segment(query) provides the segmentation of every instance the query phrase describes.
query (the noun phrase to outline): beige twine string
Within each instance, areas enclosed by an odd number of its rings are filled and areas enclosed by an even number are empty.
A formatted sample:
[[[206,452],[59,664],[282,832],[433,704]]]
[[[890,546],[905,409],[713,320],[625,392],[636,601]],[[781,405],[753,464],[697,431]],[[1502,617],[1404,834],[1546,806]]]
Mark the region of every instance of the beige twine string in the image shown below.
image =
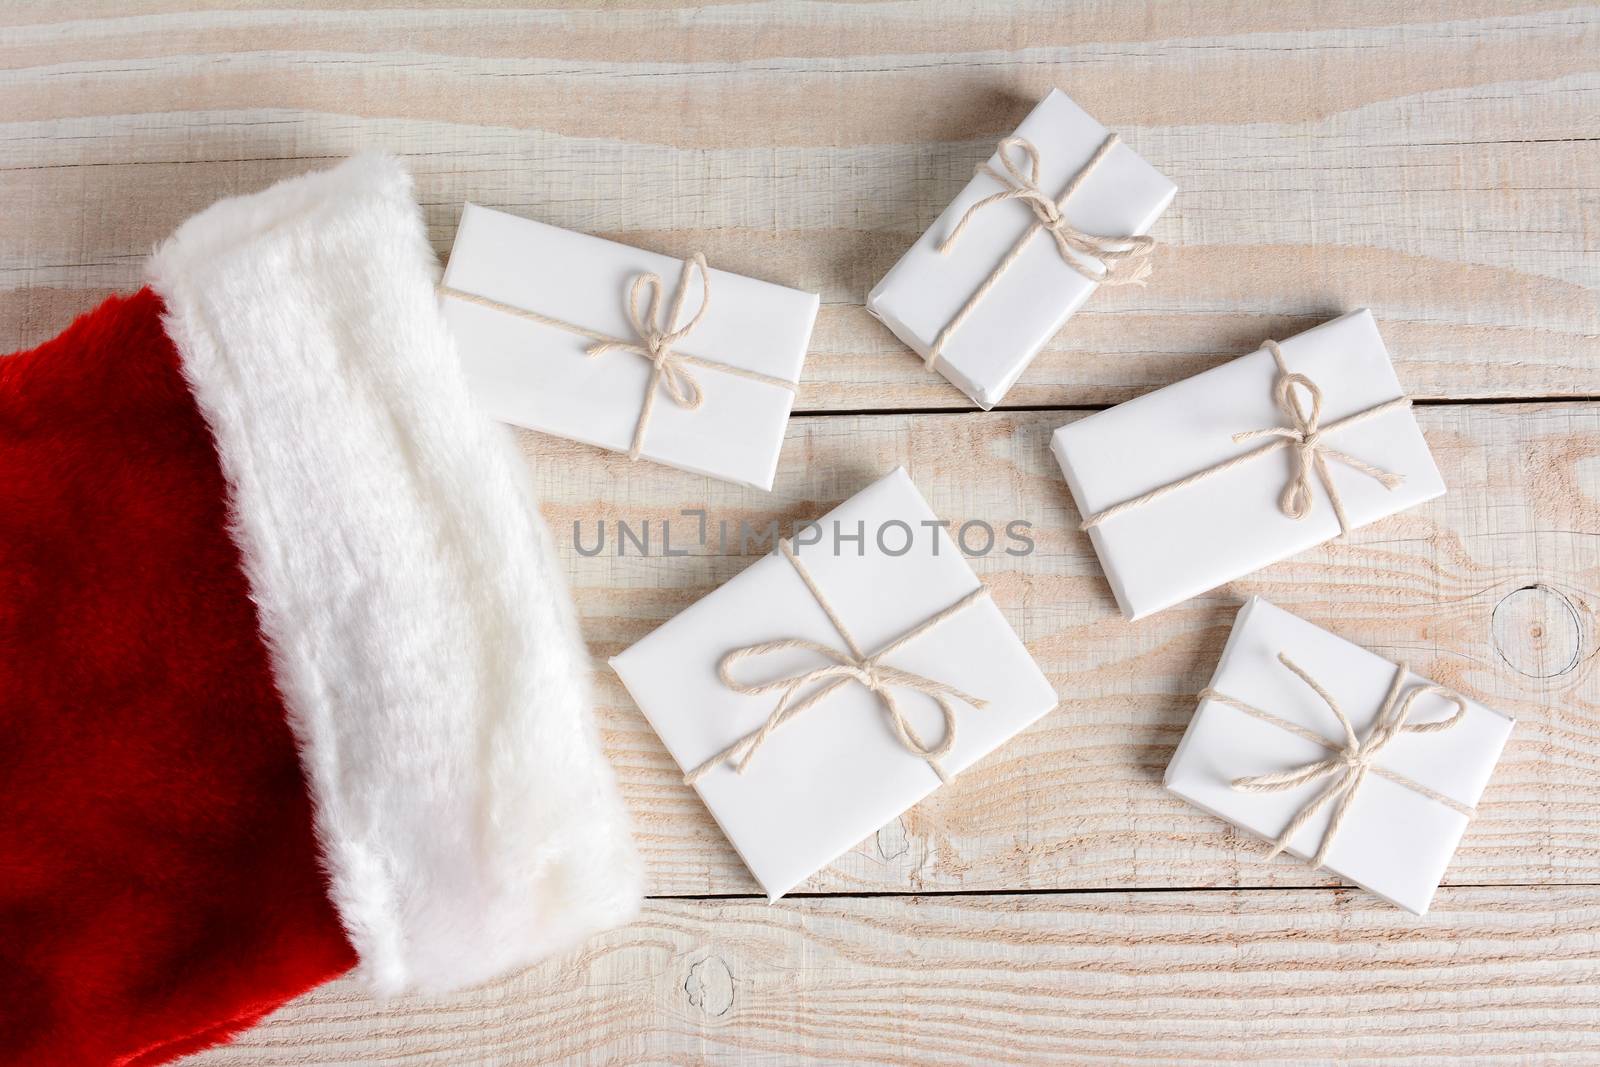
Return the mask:
[[[1451,729],[1463,719],[1467,705],[1462,697],[1436,684],[1420,684],[1400,693],[1409,668],[1401,662],[1380,711],[1365,738],[1358,738],[1347,715],[1328,692],[1282,652],[1277,659],[1311,688],[1332,712],[1344,731],[1344,743],[1331,742],[1316,732],[1207,687],[1199,697],[1217,701],[1336,752],[1335,756],[1279,772],[1239,778],[1230,783],[1234,789],[1250,792],[1275,792],[1293,789],[1328,776],[1334,780],[1299,810],[1276,840],[1269,859],[1286,850],[1294,837],[1328,802],[1337,803],[1310,866],[1322,867],[1331,845],[1342,826],[1352,802],[1369,772],[1376,774],[1470,818],[1475,810],[1406,776],[1375,764],[1378,756],[1401,733],[1430,733]],[[1425,693],[1436,693],[1456,706],[1448,719],[1408,724],[1415,700]]]
[[[939,761],[952,750],[957,737],[956,700],[978,709],[987,708],[987,701],[969,695],[952,686],[882,663],[887,657],[988,595],[984,586],[976,590],[889,642],[871,655],[866,655],[786,540],[778,544],[847,647],[848,651],[805,639],[776,640],[739,648],[722,657],[717,671],[725,686],[743,695],[757,696],[777,692],[782,696],[763,724],[711,757],[683,777],[691,786],[717,766],[729,762],[741,775],[770,736],[792,718],[827,699],[833,693],[854,680],[876,695],[902,747],[925,761],[943,783],[950,780]],[[821,654],[832,663],[769,682],[746,684],[733,677],[731,670],[738,661],[789,649],[802,649]],[[943,738],[937,746],[928,746],[906,719],[890,687],[900,687],[926,694],[938,704],[943,716]],[[801,700],[794,699],[800,691],[818,682],[826,683]]]
[[[634,277],[630,288],[627,313],[636,336],[635,340],[620,338],[465,291],[439,285],[439,293],[572,333],[595,342],[585,350],[591,359],[613,351],[631,352],[647,360],[653,366],[627,456],[636,461],[640,456],[659,386],[677,406],[696,411],[705,399],[699,382],[686,368],[694,365],[796,392],[795,383],[747,369],[678,352],[675,348],[696,328],[711,304],[709,277],[704,255],[697,253],[685,263],[669,308],[663,318],[664,284],[660,276],[650,271]],[[687,323],[679,324],[692,276],[698,271],[702,294],[700,307]]]
[[[1410,407],[1410,397],[1402,396],[1376,405],[1324,426],[1320,423],[1323,393],[1307,375],[1289,372],[1277,342],[1268,340],[1265,346],[1271,353],[1279,371],[1274,386],[1274,400],[1291,424],[1233,434],[1236,444],[1263,438],[1276,438],[1269,443],[1089,516],[1081,522],[1080,529],[1087,530],[1115,517],[1285,448],[1293,448],[1295,468],[1279,499],[1280,511],[1296,521],[1308,515],[1314,506],[1313,473],[1324,486],[1342,534],[1352,529],[1328,466],[1328,460],[1337,461],[1393,490],[1403,482],[1403,476],[1367,463],[1325,444],[1324,437],[1392,411]],[[1306,413],[1296,386],[1311,398],[1311,411]]]
[[[1106,285],[1143,284],[1150,274],[1154,239],[1143,235],[1099,236],[1079,230],[1064,217],[1065,204],[1117,144],[1120,137],[1113,132],[1107,136],[1087,163],[1073,175],[1063,192],[1054,200],[1040,187],[1040,157],[1037,148],[1025,138],[1010,136],[999,143],[998,154],[1006,173],[997,172],[986,161],[976,173],[989,175],[1007,188],[971,205],[936,250],[947,255],[974,217],[988,206],[1014,200],[1024,203],[1033,213],[1036,219],[939,334],[924,359],[930,369],[953,334],[1041,231],[1050,233],[1065,264],[1090,281]],[[1019,148],[1029,164],[1026,173],[1013,158],[1012,151]]]

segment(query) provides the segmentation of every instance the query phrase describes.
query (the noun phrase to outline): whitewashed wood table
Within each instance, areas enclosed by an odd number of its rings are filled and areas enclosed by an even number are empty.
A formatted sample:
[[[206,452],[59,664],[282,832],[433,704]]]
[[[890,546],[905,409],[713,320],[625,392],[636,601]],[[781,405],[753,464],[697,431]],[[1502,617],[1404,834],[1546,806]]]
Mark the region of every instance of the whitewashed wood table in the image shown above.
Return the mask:
[[[601,724],[648,859],[650,900],[641,921],[530,971],[452,998],[371,1002],[345,981],[315,991],[196,1064],[368,1064],[1214,1061],[1600,1062],[1600,1051],[1600,9],[1480,0],[1226,5],[986,3],[675,6],[651,3],[431,12],[287,0],[270,12],[235,3],[13,0],[0,13],[0,352],[40,342],[109,292],[133,288],[151,244],[206,203],[374,146],[408,159],[441,253],[466,199],[820,291],[824,304],[775,490],[768,496],[529,434],[522,442],[558,534],[598,671]],[[974,562],[1063,697],[1057,712],[774,906],[769,907],[603,661],[750,562],[709,549],[673,559],[575,553],[573,523],[675,519],[688,507],[761,524],[813,516],[903,462],[945,518],[1032,521],[1038,551]],[[1451,494],[1136,625],[1121,622],[1045,445],[1049,429],[1360,305],[1376,310]],[[1263,849],[1163,793],[1159,779],[1241,599],[1254,591],[1519,717],[1516,735],[1429,917],[1413,918]],[[1060,85],[1179,183],[1150,287],[1099,292],[995,412],[979,414],[863,312],[862,297],[1046,87]]]

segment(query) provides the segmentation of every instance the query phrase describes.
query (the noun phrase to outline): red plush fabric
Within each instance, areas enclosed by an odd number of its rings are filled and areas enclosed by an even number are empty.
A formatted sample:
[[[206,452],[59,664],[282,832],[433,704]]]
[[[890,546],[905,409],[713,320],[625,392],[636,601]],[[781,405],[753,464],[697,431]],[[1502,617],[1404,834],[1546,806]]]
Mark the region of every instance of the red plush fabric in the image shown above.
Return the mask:
[[[212,441],[180,374],[178,354],[160,326],[160,298],[148,290],[107,303],[40,348],[0,359],[0,1061],[14,1065],[151,1065],[225,1039],[280,1003],[348,969],[356,961],[325,890],[305,784],[235,548],[227,533],[223,479]]]

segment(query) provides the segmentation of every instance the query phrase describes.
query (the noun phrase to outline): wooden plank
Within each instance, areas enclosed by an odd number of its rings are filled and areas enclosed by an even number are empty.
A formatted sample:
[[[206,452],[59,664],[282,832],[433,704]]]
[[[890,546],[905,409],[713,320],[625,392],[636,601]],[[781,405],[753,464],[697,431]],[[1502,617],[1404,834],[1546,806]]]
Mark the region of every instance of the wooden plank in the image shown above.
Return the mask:
[[[1175,20],[1083,19],[1070,9],[989,2],[978,7],[951,0],[939,7],[880,6],[819,12],[806,5],[771,6],[766,20],[733,6],[600,12],[585,19],[571,12],[395,12],[385,16],[275,12],[190,19],[190,31],[173,34],[170,18],[130,18],[15,28],[7,34],[24,63],[36,63],[53,76],[17,85],[11,116],[20,120],[166,110],[172,88],[201,93],[216,107],[256,107],[262,92],[261,71],[307,75],[272,82],[276,106],[384,117],[423,116],[458,122],[521,120],[525,125],[591,137],[599,119],[619,139],[701,148],[720,147],[755,129],[764,143],[814,147],[878,142],[886,128],[899,144],[940,138],[974,126],[996,137],[1010,127],[992,105],[1007,99],[989,66],[1033,66],[1010,76],[1035,100],[1051,65],[1096,68],[1078,95],[1096,114],[1138,114],[1151,123],[1197,125],[1296,119],[1350,110],[1400,95],[1500,81],[1537,81],[1594,70],[1594,57],[1586,53],[1593,13],[1570,9],[1451,18],[1417,22],[1388,10],[1365,25],[1274,28],[1262,4],[1220,24],[1190,19],[1187,34],[1171,35]],[[864,75],[860,83],[888,89],[862,108],[855,78],[819,75]],[[958,109],[927,106],[951,86],[967,99]],[[638,92],[640,73],[658,75],[658,92]],[[1342,77],[1324,77],[1329,52],[1338,56]],[[218,53],[238,56],[231,62],[195,62]],[[581,102],[571,91],[587,79]]]
[[[1157,232],[1166,244],[1149,288],[1100,292],[1008,395],[1011,406],[1105,404],[1139,394],[1357,305],[1377,310],[1408,388],[1430,398],[1600,395],[1600,206],[1600,11],[1378,4],[1349,8],[1310,29],[1294,5],[1258,5],[1188,21],[1143,10],[949,4],[940,8],[778,7],[752,21],[740,7],[593,12],[221,12],[60,22],[58,9],[10,12],[22,24],[0,36],[0,137],[6,147],[0,186],[0,351],[39,342],[106,292],[136,285],[144,252],[185,217],[212,201],[374,145],[402,153],[413,164],[435,246],[445,251],[467,198],[678,254],[703,248],[718,265],[817,290],[825,299],[799,405],[810,411],[968,407],[862,310],[863,296],[1048,84],[1061,84],[1175,178],[1183,192]]]
[[[524,973],[452,999],[401,998],[380,1006],[344,980],[309,994],[226,1047],[185,1061],[192,1067],[407,1063],[495,1065],[543,1063],[916,1064],[1417,1062],[1430,1064],[1593,1063],[1600,968],[1600,888],[1447,889],[1424,920],[1345,891],[1222,892],[910,898],[652,902],[637,923]]]
[[[872,35],[838,33],[839,13],[813,11],[806,4],[760,4],[760,18],[750,18],[743,0],[693,4],[674,0],[615,0],[599,10],[584,0],[482,0],[473,4],[469,19],[441,4],[429,11],[408,0],[281,0],[263,14],[251,0],[206,0],[203,16],[190,0],[86,0],[65,8],[54,0],[12,0],[0,12],[0,25],[47,30],[79,41],[74,57],[91,49],[107,24],[115,34],[142,29],[152,50],[162,48],[161,32],[181,23],[186,41],[238,24],[240,15],[282,34],[301,28],[314,40],[339,30],[358,45],[377,36],[392,40],[403,27],[426,27],[434,51],[509,56],[548,55],[606,59],[652,55],[682,59],[686,46],[712,33],[746,57],[765,58],[799,55],[840,57],[877,51]],[[904,53],[951,53],[1009,30],[1008,42],[1021,46],[1060,41],[1145,41],[1166,39],[1185,26],[1216,35],[1415,27],[1432,23],[1541,15],[1571,9],[1570,0],[1362,0],[1314,9],[1296,5],[1242,4],[1220,9],[1201,0],[1113,5],[1069,12],[1045,0],[1020,3],[997,0],[927,0],[919,5],[881,4],[864,27],[892,27]],[[279,49],[294,38],[266,37]],[[633,34],[646,29],[657,36],[646,42]],[[491,38],[474,31],[498,30]],[[1167,17],[1152,20],[1152,9]]]
[[[1264,861],[1261,846],[1164,794],[1159,781],[1243,598],[1254,592],[1519,718],[1517,730],[1448,877],[1455,884],[1600,881],[1600,809],[1592,783],[1600,760],[1600,680],[1595,645],[1600,601],[1600,407],[1593,405],[1450,405],[1419,408],[1419,416],[1451,494],[1134,625],[1121,621],[1048,447],[1048,432],[1073,415],[1051,412],[963,415],[808,417],[793,420],[774,494],[745,490],[534,434],[521,437],[564,559],[597,667],[601,723],[650,865],[652,893],[754,892],[754,884],[604,661],[744,568],[763,546],[737,544],[741,520],[757,530],[812,519],[896,465],[906,465],[938,514],[956,525],[982,519],[1001,532],[1012,518],[1030,521],[1037,551],[1018,557],[995,552],[972,561],[1064,699],[1055,713],[836,863],[805,887],[815,891],[1303,885],[1326,881],[1292,860]],[[617,521],[651,529],[653,558],[617,554]],[[670,520],[672,545],[688,557],[661,559],[662,522]],[[580,555],[575,537],[592,552],[602,521],[610,532],[602,555]],[[694,544],[701,520],[686,509],[706,509],[709,545]],[[720,523],[728,523],[728,551],[718,546]],[[1263,493],[1279,488],[1264,470]]]

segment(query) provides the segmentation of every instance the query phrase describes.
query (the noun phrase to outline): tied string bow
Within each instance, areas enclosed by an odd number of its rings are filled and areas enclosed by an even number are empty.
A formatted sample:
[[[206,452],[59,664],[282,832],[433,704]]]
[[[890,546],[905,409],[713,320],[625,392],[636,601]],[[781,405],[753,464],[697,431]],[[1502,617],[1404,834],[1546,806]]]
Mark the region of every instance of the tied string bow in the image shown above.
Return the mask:
[[[1292,448],[1295,462],[1294,471],[1279,497],[1280,510],[1288,517],[1298,520],[1309,514],[1314,504],[1313,473],[1325,488],[1342,532],[1348,532],[1350,525],[1335,483],[1328,468],[1328,460],[1334,460],[1376,480],[1390,491],[1403,484],[1403,477],[1360,460],[1325,443],[1322,436],[1388,408],[1380,406],[1336,422],[1325,428],[1320,425],[1323,401],[1321,389],[1305,374],[1288,372],[1280,348],[1274,340],[1266,344],[1274,356],[1279,372],[1274,385],[1274,400],[1290,424],[1234,434],[1233,440],[1238,443],[1265,438],[1280,438]],[[1302,392],[1310,398],[1310,412],[1306,411],[1301,396]]]
[[[957,702],[982,710],[988,703],[955,687],[885,663],[888,657],[987,595],[984,586],[907,631],[869,655],[865,653],[823,594],[786,540],[779,545],[846,645],[846,650],[806,639],[781,639],[730,650],[719,663],[718,674],[726,687],[747,697],[780,693],[779,700],[762,725],[721,750],[684,776],[685,783],[693,785],[717,766],[728,763],[741,775],[773,733],[796,716],[817,705],[848,684],[858,683],[875,695],[901,747],[926,762],[943,783],[950,780],[939,762],[953,749],[957,735]],[[742,660],[795,649],[817,653],[830,662],[771,681],[748,683],[735,679],[731,669]],[[943,716],[943,736],[937,745],[927,744],[906,718],[893,691],[897,688],[919,692],[933,699]],[[806,696],[799,694],[821,683]]]
[[[1269,340],[1264,344],[1278,366],[1272,397],[1289,424],[1235,433],[1231,439],[1237,443],[1268,439],[1266,444],[1091,515],[1081,522],[1080,529],[1087,530],[1116,516],[1135,509],[1284,448],[1293,449],[1293,470],[1278,499],[1279,509],[1290,519],[1299,520],[1309,516],[1315,504],[1313,476],[1323,485],[1342,534],[1352,528],[1328,463],[1331,459],[1379,482],[1387,491],[1404,484],[1404,476],[1366,462],[1328,445],[1325,437],[1386,413],[1411,406],[1409,396],[1399,396],[1325,425],[1321,424],[1323,393],[1306,374],[1290,372],[1277,342]],[[1311,400],[1308,412],[1302,399],[1302,393]]]
[[[615,351],[630,352],[648,361],[652,368],[627,455],[633,461],[640,457],[658,391],[664,391],[673,403],[686,410],[699,410],[706,396],[698,380],[687,367],[701,367],[796,392],[796,383],[774,376],[685,353],[678,348],[701,322],[712,304],[709,274],[704,255],[698,252],[685,262],[669,306],[664,310],[665,284],[659,275],[647,271],[634,277],[629,288],[626,312],[635,336],[631,339],[617,337],[470,292],[442,285],[437,288],[443,296],[486,307],[583,337],[593,342],[584,352],[590,359]],[[700,305],[687,322],[680,323],[692,281],[697,275],[700,287]]]
[[[627,312],[637,340],[603,339],[589,346],[585,355],[595,358],[612,351],[631,352],[651,362],[652,370],[628,455],[633,459],[638,459],[659,386],[674,403],[687,410],[698,410],[705,397],[698,381],[686,368],[694,359],[677,352],[674,347],[685,339],[701,321],[710,305],[711,292],[704,255],[696,253],[685,265],[665,318],[662,313],[665,286],[660,276],[650,271],[635,277],[630,288]],[[679,324],[692,276],[697,273],[701,288],[701,305],[687,323]]]
[[[1282,771],[1238,778],[1230,783],[1235,790],[1259,793],[1286,791],[1327,778],[1330,784],[1301,807],[1276,840],[1269,859],[1286,850],[1297,833],[1329,803],[1335,806],[1310,866],[1322,866],[1353,802],[1368,774],[1377,774],[1470,818],[1474,809],[1407,777],[1375,763],[1387,746],[1404,733],[1432,733],[1451,729],[1465,717],[1466,705],[1464,698],[1436,684],[1419,684],[1401,692],[1410,669],[1400,662],[1386,697],[1365,738],[1358,736],[1345,712],[1327,690],[1282,652],[1277,659],[1316,693],[1342,727],[1343,742],[1331,742],[1317,732],[1209,688],[1201,692],[1201,699],[1216,700],[1333,751],[1333,756]],[[1444,720],[1409,722],[1417,698],[1432,693],[1452,703],[1456,709]]]
[[[1078,171],[1058,198],[1051,198],[1040,186],[1041,157],[1036,146],[1025,138],[1014,136],[1000,141],[997,152],[1005,171],[1004,175],[985,162],[977,169],[1007,187],[971,205],[937,250],[946,255],[970,222],[987,207],[1012,200],[1020,201],[1034,213],[1038,225],[1053,238],[1063,262],[1089,280],[1104,284],[1144,284],[1150,273],[1154,239],[1145,235],[1103,236],[1092,234],[1075,227],[1064,215],[1065,204],[1120,139],[1116,133],[1108,135],[1085,166]],[[1028,164],[1025,172],[1012,154],[1019,149]]]
[[[1074,226],[1065,216],[1065,205],[1119,142],[1119,134],[1109,133],[1087,163],[1072,176],[1062,193],[1053,198],[1041,188],[1041,156],[1035,144],[1017,135],[1003,139],[996,150],[1005,173],[998,171],[985,161],[976,172],[993,178],[1006,188],[971,205],[936,250],[947,255],[974,218],[992,205],[1018,200],[1036,217],[996,267],[939,334],[924,359],[927,366],[932,367],[953,334],[1041,231],[1049,233],[1064,264],[1091,282],[1109,285],[1144,284],[1151,272],[1154,239],[1144,235],[1103,236],[1089,233]],[[1020,151],[1027,165],[1025,170],[1014,154]]]

